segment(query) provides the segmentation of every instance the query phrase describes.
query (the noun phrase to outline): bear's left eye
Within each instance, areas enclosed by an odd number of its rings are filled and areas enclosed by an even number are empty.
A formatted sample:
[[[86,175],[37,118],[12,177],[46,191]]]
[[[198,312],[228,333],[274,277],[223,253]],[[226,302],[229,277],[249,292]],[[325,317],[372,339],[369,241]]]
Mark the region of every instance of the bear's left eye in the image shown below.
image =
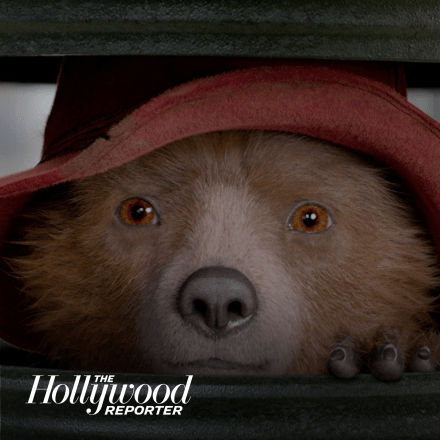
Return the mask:
[[[153,205],[148,200],[137,197],[124,200],[119,207],[117,213],[119,218],[122,222],[131,226],[151,226],[159,224],[159,217]]]
[[[293,213],[289,216],[288,223],[289,229],[296,232],[311,233],[323,232],[332,226],[333,222],[332,217],[327,209],[317,204],[305,202],[294,208]]]

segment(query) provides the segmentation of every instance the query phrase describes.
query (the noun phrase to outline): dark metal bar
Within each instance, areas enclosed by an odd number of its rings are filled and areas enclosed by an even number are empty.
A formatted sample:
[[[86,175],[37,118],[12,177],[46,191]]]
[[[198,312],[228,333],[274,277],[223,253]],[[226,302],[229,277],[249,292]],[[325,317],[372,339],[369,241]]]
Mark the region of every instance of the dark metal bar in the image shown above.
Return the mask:
[[[227,377],[194,377],[189,390],[190,401],[183,406],[182,415],[105,415],[106,402],[97,415],[87,415],[87,407],[94,411],[98,405],[65,402],[61,404],[42,404],[51,375],[58,375],[53,385],[66,384],[71,392],[76,375],[81,375],[82,385],[85,376],[97,373],[24,368],[3,367],[1,380],[2,436],[5,440],[20,439],[101,439],[221,439],[229,438],[248,439],[370,439],[385,438],[389,440],[405,438],[431,440],[440,439],[440,374],[407,373],[396,383],[384,383],[364,374],[348,380],[340,380],[330,376]],[[113,383],[133,385],[135,390],[142,384],[149,384],[153,389],[160,384],[167,384],[172,390],[176,385],[188,382],[186,376],[116,374]],[[35,393],[34,404],[26,404],[30,397],[36,374],[43,375],[37,387],[44,389]],[[128,388],[124,398],[130,397],[132,390]],[[84,397],[90,399],[91,385]],[[57,398],[62,400],[64,387]],[[80,385],[77,392],[78,398],[82,389]],[[126,405],[138,405],[132,401]]]
[[[84,54],[107,55],[197,55],[356,59],[440,62],[440,3],[436,0],[403,0],[388,2],[377,0],[326,1],[318,0],[161,0],[129,0],[124,2],[113,0],[66,0],[62,2],[43,0],[6,0],[0,2],[0,55]]]

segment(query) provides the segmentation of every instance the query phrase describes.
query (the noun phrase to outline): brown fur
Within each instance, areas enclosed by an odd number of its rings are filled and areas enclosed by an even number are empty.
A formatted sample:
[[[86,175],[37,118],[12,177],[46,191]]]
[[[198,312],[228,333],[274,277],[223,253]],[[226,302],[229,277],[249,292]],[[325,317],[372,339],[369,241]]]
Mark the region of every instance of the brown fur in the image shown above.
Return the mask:
[[[326,362],[334,345],[342,341],[367,354],[385,342],[394,342],[407,361],[417,347],[429,344],[438,368],[440,364],[440,345],[430,314],[434,309],[432,292],[438,285],[438,260],[424,230],[410,207],[399,200],[397,189],[384,178],[384,172],[348,150],[304,137],[262,132],[228,132],[203,135],[179,141],[108,172],[40,192],[23,217],[20,236],[9,264],[35,309],[35,329],[44,334],[42,345],[50,354],[63,356],[68,365],[75,368],[166,373],[205,372],[189,364],[216,357],[243,367],[222,374],[326,373]],[[215,265],[233,267],[249,277],[257,293],[260,308],[247,329],[228,338],[208,339],[184,323],[176,308],[176,294],[187,277],[201,267]],[[301,234],[290,231],[285,224],[295,204],[303,200],[318,202],[331,210],[336,224],[321,234]],[[163,220],[161,226],[135,227],[122,224],[115,214],[120,203],[131,196],[154,196]]]

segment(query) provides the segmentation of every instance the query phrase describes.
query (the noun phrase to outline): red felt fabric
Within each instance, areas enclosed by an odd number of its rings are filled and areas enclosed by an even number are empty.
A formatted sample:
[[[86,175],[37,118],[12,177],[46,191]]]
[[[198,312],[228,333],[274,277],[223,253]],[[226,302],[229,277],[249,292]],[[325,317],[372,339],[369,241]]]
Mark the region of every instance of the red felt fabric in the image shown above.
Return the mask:
[[[305,65],[323,69],[331,68],[353,73],[370,79],[382,81],[405,95],[405,83],[402,69],[396,64],[383,62],[369,63],[360,62],[328,61],[324,64],[318,60],[300,60],[267,58],[207,57],[69,57],[64,60],[58,84],[58,90],[52,111],[46,129],[43,156],[47,157],[65,151],[74,144],[73,148],[77,148],[80,139],[84,140],[82,146],[86,145],[87,141],[107,131],[108,127],[139,106],[166,90],[198,78],[216,75],[225,72],[261,66]]]
[[[331,141],[379,159],[392,167],[413,187],[438,249],[440,245],[440,125],[407,102],[401,67],[391,63],[257,59],[152,57],[148,58],[90,58],[71,58],[65,62],[56,99],[46,130],[43,162],[32,170],[0,179],[0,244],[4,239],[14,215],[26,204],[29,194],[41,188],[65,181],[86,177],[112,168],[178,139],[203,132],[232,129],[260,129],[279,130],[303,134]],[[23,323],[29,319],[26,313],[19,310],[19,296],[0,275],[0,336],[6,340],[28,349],[36,349],[35,340],[31,340]]]

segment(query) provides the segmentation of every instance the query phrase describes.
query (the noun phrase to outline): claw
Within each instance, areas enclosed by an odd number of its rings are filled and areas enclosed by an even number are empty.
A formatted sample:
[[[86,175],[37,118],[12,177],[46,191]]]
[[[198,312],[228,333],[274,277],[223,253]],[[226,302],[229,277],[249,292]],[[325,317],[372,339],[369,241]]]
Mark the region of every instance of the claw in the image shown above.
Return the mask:
[[[370,363],[369,364],[371,372],[379,379],[384,380],[395,380],[400,378],[404,370],[404,364],[400,354],[400,350],[392,344],[387,344],[380,347],[377,352],[373,353],[370,359]]]
[[[419,348],[415,353],[413,357],[410,361],[408,366],[411,371],[416,372],[430,372],[435,371],[435,363],[431,352],[428,347],[424,346]]]
[[[341,378],[349,378],[353,376],[359,372],[359,366],[354,352],[352,349],[341,346],[337,346],[330,355],[327,366],[328,366],[328,371],[335,376]]]

